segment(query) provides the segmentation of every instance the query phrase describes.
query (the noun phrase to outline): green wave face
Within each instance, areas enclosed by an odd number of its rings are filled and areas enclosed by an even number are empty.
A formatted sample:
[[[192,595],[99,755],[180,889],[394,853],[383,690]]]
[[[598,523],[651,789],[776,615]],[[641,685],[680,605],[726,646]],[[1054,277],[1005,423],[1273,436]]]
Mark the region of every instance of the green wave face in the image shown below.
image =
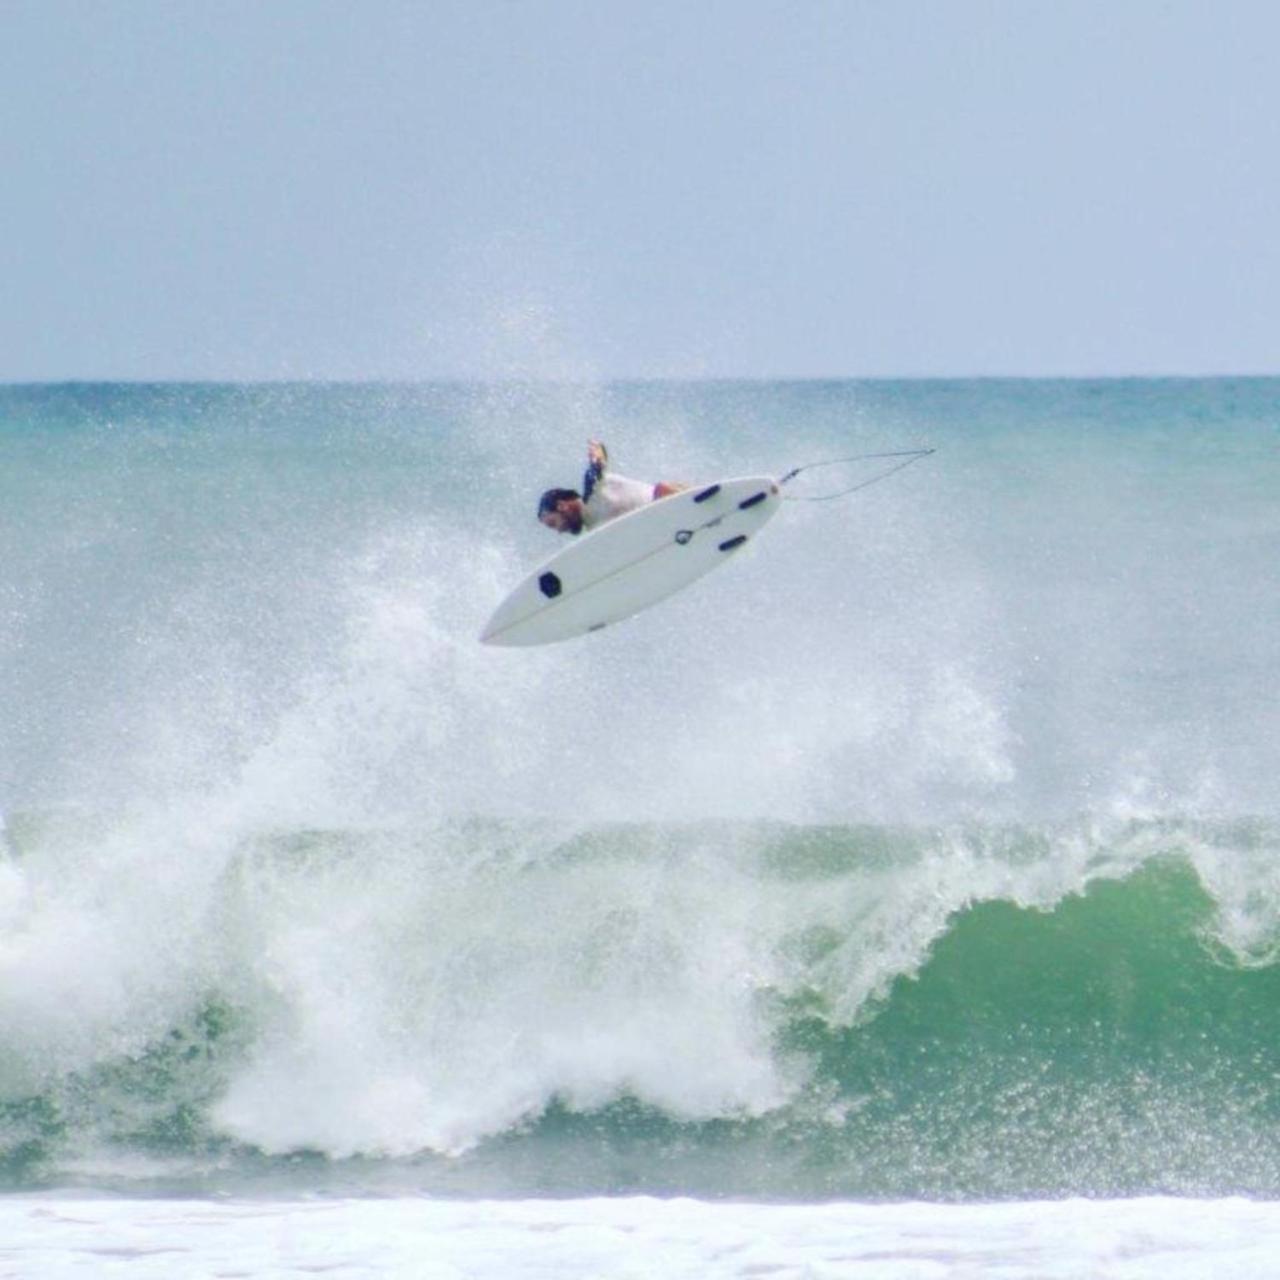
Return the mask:
[[[980,904],[957,916],[917,976],[900,978],[874,1016],[864,1025],[840,1028],[812,1016],[792,1020],[784,1039],[817,1060],[816,1079],[833,1086],[847,1115],[820,1144],[827,1167],[814,1170],[831,1192],[899,1196],[1127,1194],[1158,1190],[1211,1195],[1229,1189],[1273,1193],[1280,1173],[1276,1085],[1280,1077],[1280,974],[1274,966],[1245,967],[1208,942],[1214,906],[1186,864],[1166,863],[1141,869],[1123,881],[1100,883],[1046,912],[999,901]]]

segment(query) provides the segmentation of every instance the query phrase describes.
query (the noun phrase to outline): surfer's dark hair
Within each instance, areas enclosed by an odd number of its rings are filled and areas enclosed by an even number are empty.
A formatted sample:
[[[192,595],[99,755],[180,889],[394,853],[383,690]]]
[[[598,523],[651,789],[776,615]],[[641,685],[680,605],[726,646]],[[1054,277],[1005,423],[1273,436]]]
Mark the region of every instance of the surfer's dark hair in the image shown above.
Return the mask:
[[[538,513],[539,519],[546,514],[554,510],[561,500],[572,499],[578,499],[582,496],[575,490],[562,488],[552,488],[543,493],[539,502]]]

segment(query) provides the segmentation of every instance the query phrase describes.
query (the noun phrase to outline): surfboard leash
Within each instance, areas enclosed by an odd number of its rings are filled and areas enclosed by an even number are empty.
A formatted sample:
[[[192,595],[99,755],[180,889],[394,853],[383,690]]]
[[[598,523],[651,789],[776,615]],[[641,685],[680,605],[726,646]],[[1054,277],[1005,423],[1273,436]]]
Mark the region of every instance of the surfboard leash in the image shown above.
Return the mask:
[[[805,471],[838,465],[873,460],[902,459],[893,466],[869,478],[832,493],[815,495],[795,495],[783,493],[783,499],[793,501],[827,501],[846,496],[875,484],[935,452],[935,447],[922,449],[862,454],[817,461],[795,467],[779,478],[779,486],[784,485]]]

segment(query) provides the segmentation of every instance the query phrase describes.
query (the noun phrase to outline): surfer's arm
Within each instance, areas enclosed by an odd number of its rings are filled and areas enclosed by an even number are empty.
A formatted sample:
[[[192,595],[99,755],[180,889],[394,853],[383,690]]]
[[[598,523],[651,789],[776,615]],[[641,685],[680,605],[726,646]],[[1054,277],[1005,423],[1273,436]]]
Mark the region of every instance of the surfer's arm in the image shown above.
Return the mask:
[[[607,450],[601,442],[592,439],[588,441],[587,457],[588,463],[583,480],[583,500],[588,502],[595,487],[604,477],[607,467]]]

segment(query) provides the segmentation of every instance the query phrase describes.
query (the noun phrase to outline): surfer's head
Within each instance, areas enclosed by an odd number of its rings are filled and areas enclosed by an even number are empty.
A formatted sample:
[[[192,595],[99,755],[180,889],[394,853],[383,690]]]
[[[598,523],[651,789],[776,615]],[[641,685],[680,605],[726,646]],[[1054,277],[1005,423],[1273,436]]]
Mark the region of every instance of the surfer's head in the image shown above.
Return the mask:
[[[544,492],[539,502],[538,515],[540,522],[557,532],[579,534],[583,527],[583,499],[576,490],[554,488]]]

